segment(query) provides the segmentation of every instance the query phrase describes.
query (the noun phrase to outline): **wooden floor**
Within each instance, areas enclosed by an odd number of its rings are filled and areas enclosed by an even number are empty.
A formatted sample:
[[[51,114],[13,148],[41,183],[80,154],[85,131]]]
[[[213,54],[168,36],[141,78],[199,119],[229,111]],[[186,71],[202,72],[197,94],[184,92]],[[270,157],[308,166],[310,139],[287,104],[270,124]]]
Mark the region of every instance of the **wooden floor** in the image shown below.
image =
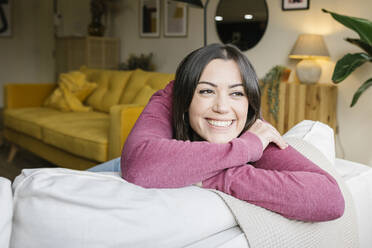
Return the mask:
[[[55,167],[55,165],[23,149],[19,149],[17,153],[12,162],[7,162],[8,155],[10,148],[10,144],[4,141],[4,144],[0,146],[0,177],[4,177],[9,179],[13,181],[15,177],[21,173],[22,169],[27,168]]]

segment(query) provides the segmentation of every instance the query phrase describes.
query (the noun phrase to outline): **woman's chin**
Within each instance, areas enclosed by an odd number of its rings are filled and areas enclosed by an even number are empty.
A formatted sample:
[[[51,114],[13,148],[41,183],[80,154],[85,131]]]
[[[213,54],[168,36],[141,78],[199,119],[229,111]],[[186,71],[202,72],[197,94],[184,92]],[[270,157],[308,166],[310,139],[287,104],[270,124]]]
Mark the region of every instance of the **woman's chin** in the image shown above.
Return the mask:
[[[225,144],[230,142],[233,138],[227,137],[209,137],[205,140],[211,143],[220,144]]]

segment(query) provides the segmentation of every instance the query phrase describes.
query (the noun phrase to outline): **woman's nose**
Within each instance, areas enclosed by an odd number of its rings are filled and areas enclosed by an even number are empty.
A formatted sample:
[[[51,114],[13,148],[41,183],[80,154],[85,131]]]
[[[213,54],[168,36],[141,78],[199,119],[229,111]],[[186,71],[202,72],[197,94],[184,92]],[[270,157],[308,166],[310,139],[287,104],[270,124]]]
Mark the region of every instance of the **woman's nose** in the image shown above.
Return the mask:
[[[219,96],[215,98],[214,104],[212,109],[214,112],[221,113],[227,113],[229,110],[229,105],[227,97],[223,96]]]

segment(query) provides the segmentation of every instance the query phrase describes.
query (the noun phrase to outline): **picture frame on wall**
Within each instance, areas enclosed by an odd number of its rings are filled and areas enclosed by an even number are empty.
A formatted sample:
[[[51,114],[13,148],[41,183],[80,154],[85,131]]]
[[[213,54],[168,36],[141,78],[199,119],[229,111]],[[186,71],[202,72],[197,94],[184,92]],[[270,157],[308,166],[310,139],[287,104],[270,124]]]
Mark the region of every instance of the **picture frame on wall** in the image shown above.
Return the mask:
[[[11,37],[12,35],[12,0],[0,0],[0,37]]]
[[[141,0],[139,1],[140,23],[139,27],[140,29],[140,37],[159,37],[160,35],[160,0]]]
[[[309,9],[310,1],[311,0],[282,0],[282,9],[283,11],[294,10],[305,10]]]
[[[164,36],[169,37],[186,37],[187,35],[188,11],[187,4],[177,2],[168,0],[164,0]]]

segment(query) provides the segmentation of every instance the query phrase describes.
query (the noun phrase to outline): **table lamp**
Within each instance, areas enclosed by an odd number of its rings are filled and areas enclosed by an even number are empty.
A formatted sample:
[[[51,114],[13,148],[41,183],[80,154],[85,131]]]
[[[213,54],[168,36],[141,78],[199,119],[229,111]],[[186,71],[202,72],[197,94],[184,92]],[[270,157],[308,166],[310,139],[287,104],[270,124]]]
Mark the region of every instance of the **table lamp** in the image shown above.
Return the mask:
[[[327,47],[325,43],[322,35],[310,34],[301,34],[297,39],[293,47],[289,57],[293,59],[303,59],[296,65],[296,74],[298,78],[301,83],[306,83],[310,84],[318,82],[321,74],[321,67],[316,61],[316,59],[329,59],[329,53]]]

